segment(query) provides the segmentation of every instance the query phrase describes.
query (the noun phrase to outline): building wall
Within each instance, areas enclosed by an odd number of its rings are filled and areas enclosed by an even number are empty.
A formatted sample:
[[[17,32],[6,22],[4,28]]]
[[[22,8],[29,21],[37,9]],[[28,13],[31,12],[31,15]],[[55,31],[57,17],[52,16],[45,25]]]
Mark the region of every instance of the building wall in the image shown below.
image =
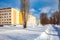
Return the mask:
[[[0,9],[0,25],[1,25],[4,24],[2,25],[7,24],[11,24],[11,9],[10,8],[6,9],[8,8],[2,8],[4,9]]]
[[[27,21],[27,25],[36,25],[36,17],[30,14],[28,14]],[[24,16],[23,18],[24,13],[23,15],[21,11],[19,15],[20,24],[23,25],[24,23]]]
[[[19,26],[20,22],[19,18],[22,18],[18,15],[20,14],[19,11],[13,8],[12,9],[12,16],[11,14],[12,18],[10,19],[12,19],[11,23],[12,21],[12,24],[16,24],[17,25],[18,24]]]
[[[27,23],[27,25],[36,25],[36,17],[31,15],[29,15]]]
[[[24,23],[23,15],[21,11],[20,10],[19,17],[19,24],[23,25]]]
[[[16,24],[16,12],[12,7],[11,11],[12,10],[11,14],[11,18],[12,20],[11,21],[13,25]]]
[[[19,11],[13,8],[4,8],[0,9],[0,25],[6,25],[11,24],[16,25],[14,24],[19,24]]]
[[[19,12],[17,12],[16,15],[16,24],[20,25],[19,24]]]

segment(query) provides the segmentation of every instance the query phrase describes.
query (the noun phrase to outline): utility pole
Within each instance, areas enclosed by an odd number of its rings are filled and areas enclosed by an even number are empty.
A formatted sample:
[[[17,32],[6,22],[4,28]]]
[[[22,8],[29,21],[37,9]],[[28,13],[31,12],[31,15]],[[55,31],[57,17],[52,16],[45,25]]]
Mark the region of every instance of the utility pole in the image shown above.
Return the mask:
[[[59,0],[58,7],[59,12],[58,15],[58,21],[57,21],[59,25],[60,23],[60,17],[59,19],[60,15],[60,0]]]
[[[60,0],[59,0],[58,7],[59,12],[60,10]]]
[[[25,29],[27,27],[27,23],[29,12],[29,0],[21,0],[21,10],[23,17],[24,25],[23,23]]]

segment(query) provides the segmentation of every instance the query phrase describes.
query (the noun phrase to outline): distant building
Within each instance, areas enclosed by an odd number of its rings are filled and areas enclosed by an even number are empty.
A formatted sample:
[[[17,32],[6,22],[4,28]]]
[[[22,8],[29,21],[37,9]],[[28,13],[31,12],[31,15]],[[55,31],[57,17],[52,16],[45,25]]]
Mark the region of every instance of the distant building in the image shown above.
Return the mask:
[[[39,18],[38,20],[37,18],[37,25],[39,25],[41,23]]]
[[[36,25],[36,17],[32,15],[29,14],[28,21],[27,20],[27,25]]]

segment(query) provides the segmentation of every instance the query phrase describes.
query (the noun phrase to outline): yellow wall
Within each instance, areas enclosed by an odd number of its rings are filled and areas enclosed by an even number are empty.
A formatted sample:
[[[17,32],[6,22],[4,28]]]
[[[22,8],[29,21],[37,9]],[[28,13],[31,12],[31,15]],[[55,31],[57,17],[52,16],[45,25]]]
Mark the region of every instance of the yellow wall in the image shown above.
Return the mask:
[[[11,17],[12,15],[11,19],[13,19],[11,21],[13,25],[18,24],[19,24],[19,11],[13,8],[10,10],[12,10],[11,15],[12,13]]]
[[[21,11],[20,12],[17,10],[13,8],[10,10],[12,10],[12,14],[11,17],[12,15],[11,19],[13,19],[11,21],[13,25],[18,24],[23,25],[24,23],[23,15]]]
[[[19,17],[19,22],[21,25],[24,24],[24,21],[22,12],[20,10]]]

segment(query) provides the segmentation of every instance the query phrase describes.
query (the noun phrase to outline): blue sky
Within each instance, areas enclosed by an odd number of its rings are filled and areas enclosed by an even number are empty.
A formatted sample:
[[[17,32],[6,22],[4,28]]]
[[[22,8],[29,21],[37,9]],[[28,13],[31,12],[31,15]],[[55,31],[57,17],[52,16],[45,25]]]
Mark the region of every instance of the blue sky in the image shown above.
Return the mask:
[[[47,13],[48,13],[48,16],[50,16],[50,14],[58,10],[58,0],[30,0],[30,13],[38,18],[39,18],[39,17],[42,12]],[[0,0],[0,8],[11,7],[16,8],[18,11],[20,8],[20,0]]]

